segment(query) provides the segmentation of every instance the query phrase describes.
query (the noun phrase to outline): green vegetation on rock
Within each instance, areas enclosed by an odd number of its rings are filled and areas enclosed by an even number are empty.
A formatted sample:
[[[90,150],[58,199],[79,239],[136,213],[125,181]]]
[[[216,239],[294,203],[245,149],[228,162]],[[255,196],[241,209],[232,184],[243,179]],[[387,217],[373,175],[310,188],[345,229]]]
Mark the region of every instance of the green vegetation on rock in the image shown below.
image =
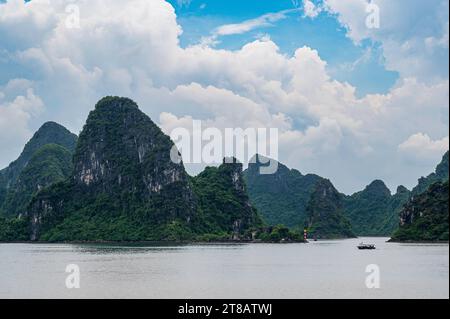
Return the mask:
[[[438,182],[431,185],[424,193],[414,196],[405,206],[400,215],[400,228],[394,234],[391,240],[394,241],[449,241],[449,183],[447,179],[444,183]]]
[[[242,239],[253,235],[250,231],[262,225],[257,213],[249,203],[243,181],[241,164],[225,164],[218,168],[209,168],[197,177],[191,178],[186,173],[182,162],[177,163],[171,160],[175,144],[128,98],[107,97],[98,102],[94,110],[90,114],[79,138],[74,157],[74,171],[68,179],[44,189],[35,196],[29,208],[27,217],[31,223],[31,240],[55,241],[171,241],[219,238]]]
[[[297,231],[293,231],[287,227],[283,225],[276,225],[278,226],[269,227],[264,229],[257,234],[257,239],[266,242],[278,243],[283,242],[304,242],[303,234]]]
[[[44,188],[58,182],[63,181],[70,176],[72,169],[72,153],[66,148],[56,144],[48,144],[43,146],[35,152],[28,163],[20,174],[14,186],[9,191],[6,196],[3,206],[3,210],[6,216],[17,216],[25,213],[28,205],[33,195]]]
[[[305,226],[319,238],[339,238],[354,237],[350,224],[343,214],[343,195],[339,194],[330,181],[314,174],[302,175],[299,171],[285,167],[282,163],[277,163],[279,169],[273,174],[261,174],[260,168],[266,165],[271,160],[260,155],[256,155],[251,161],[245,174],[249,195],[253,204],[258,210],[266,223],[272,226],[284,225],[302,232]],[[321,193],[325,191],[327,195],[321,199]],[[290,237],[303,237],[299,233]],[[269,234],[265,234],[266,239]]]
[[[426,177],[421,177],[418,182],[418,184],[412,191],[412,195],[417,195],[422,193],[426,191],[433,183],[445,181],[449,179],[449,152],[447,151],[443,157],[441,162],[437,166],[435,171]]]
[[[0,171],[0,188],[8,189],[14,185],[17,179],[36,151],[47,144],[56,144],[67,148],[70,152],[74,151],[77,141],[77,136],[59,124],[52,122],[47,122],[37,131],[25,146],[20,156],[6,168]]]
[[[29,241],[29,225],[28,220],[19,218],[5,218],[0,216],[0,242],[10,242]]]
[[[327,179],[322,181],[318,182],[312,195],[307,207],[307,222],[305,226],[308,230],[311,236],[323,239],[349,238],[356,237],[352,230],[351,225],[343,213],[343,209],[342,196]]]
[[[420,178],[417,186],[411,192],[402,186],[398,187],[396,194],[391,195],[389,190],[382,181],[375,181],[364,190],[350,196],[346,196],[344,202],[345,210],[345,214],[350,221],[356,234],[362,236],[390,236],[399,228],[399,216],[404,206],[412,196],[418,195],[424,192],[434,183],[448,180],[449,174],[449,153],[447,152],[443,157],[435,172],[425,177]]]
[[[242,164],[233,159],[229,159],[219,167],[208,167],[200,174],[192,179],[195,194],[197,195],[199,207],[199,216],[201,220],[201,232],[206,233],[221,233],[232,234],[232,238],[239,239],[239,238],[252,239],[250,232],[258,227],[262,226],[262,222],[256,210],[250,203],[242,173]]]
[[[398,226],[398,215],[404,203],[408,200],[410,193],[405,187],[400,186],[395,195],[391,195],[390,191],[382,180],[376,180],[368,186],[362,191],[349,196],[344,196],[344,207],[345,215],[350,222],[355,233],[360,236],[390,236]]]
[[[56,241],[126,241],[149,240],[181,240],[191,238],[192,234],[189,224],[194,223],[196,216],[194,196],[182,163],[172,163],[170,156],[173,145],[172,141],[145,114],[141,112],[133,101],[123,98],[107,97],[98,102],[95,108],[90,114],[79,138],[74,156],[74,169],[70,178],[39,193],[32,202],[29,211],[33,240]]]
[[[257,155],[243,174],[241,164],[234,159],[228,159],[218,167],[209,167],[196,177],[189,177],[173,143],[138,107],[132,100],[126,98],[106,97],[98,102],[90,114],[79,138],[58,124],[51,122],[44,124],[27,144],[19,158],[0,172],[0,241],[22,241],[28,239],[46,241],[199,241],[260,240],[270,242],[303,241],[302,230],[307,227],[311,236],[319,238],[348,238],[357,235],[391,235],[398,227],[399,213],[402,227],[394,234],[394,240],[448,240],[448,197],[443,196],[448,185],[448,151],[432,175],[419,179],[419,184],[411,192],[401,185],[393,196],[382,180],[374,181],[362,191],[349,196],[338,193],[330,181],[316,175],[304,175],[279,163],[275,174],[261,174],[260,170],[270,160]],[[179,157],[180,161],[173,161],[173,155]]]
[[[298,171],[294,169],[290,169],[278,162],[278,170],[273,174],[260,174],[260,168],[270,160],[258,154],[251,160],[248,168],[245,172],[245,177],[251,202],[258,210],[265,222],[272,226],[282,224],[292,228],[302,227],[306,217],[306,208],[317,183],[324,179],[316,175],[303,175]]]
[[[23,212],[23,208],[26,207],[31,196],[36,192],[37,188],[43,188],[68,176],[68,170],[71,170],[71,155],[75,148],[77,141],[77,136],[59,124],[52,122],[47,122],[37,131],[25,146],[20,156],[6,168],[0,171],[0,215],[14,217]],[[47,147],[50,143],[54,146]]]

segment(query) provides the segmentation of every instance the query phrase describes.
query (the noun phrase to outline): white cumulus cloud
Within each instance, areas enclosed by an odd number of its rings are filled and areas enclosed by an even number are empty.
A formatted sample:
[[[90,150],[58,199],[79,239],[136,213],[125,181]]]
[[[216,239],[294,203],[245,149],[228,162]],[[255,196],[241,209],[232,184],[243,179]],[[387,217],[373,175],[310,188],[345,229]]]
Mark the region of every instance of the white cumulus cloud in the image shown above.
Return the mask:
[[[43,101],[35,93],[29,82],[24,80],[16,79],[9,82],[3,87],[0,86],[0,142],[1,155],[0,160],[1,167],[8,165],[22,149],[25,144],[32,134],[31,130],[29,129],[30,121],[43,110],[44,106]]]
[[[371,1],[371,7],[368,0],[325,0],[325,7],[330,13],[335,14],[340,22],[347,30],[348,36],[353,40],[358,43],[366,39],[381,43],[388,68],[399,72],[404,77],[417,77],[427,81],[437,81],[448,78],[448,38],[449,2],[445,0],[414,1],[406,0],[379,0]],[[376,14],[379,21],[379,27],[375,27],[366,21]]]
[[[405,141],[399,145],[399,150],[409,156],[413,156],[418,157],[425,159],[437,159],[443,155],[449,148],[449,137],[447,136],[441,139],[434,140],[426,134],[422,133],[419,133],[412,135]]]
[[[426,40],[438,52],[445,51],[445,32],[434,34],[426,32],[418,37],[406,29],[410,21],[390,23],[386,33],[369,33],[357,23],[362,1],[349,0],[345,6],[336,1],[327,1],[342,23],[348,26],[350,36],[356,40],[372,37],[382,42],[391,67],[399,70],[404,75],[387,94],[368,95],[360,98],[355,95],[355,87],[333,79],[327,71],[327,63],[316,49],[306,46],[297,49],[293,56],[282,53],[276,43],[269,38],[252,41],[234,51],[199,45],[186,48],[180,47],[179,38],[182,33],[173,7],[163,0],[133,0],[127,1],[79,0],[80,28],[66,28],[66,0],[35,0],[26,4],[18,0],[10,0],[0,5],[0,74],[12,74],[5,83],[0,83],[0,141],[2,148],[1,164],[5,165],[17,156],[31,130],[48,119],[57,121],[78,133],[96,101],[105,95],[121,95],[133,98],[152,119],[159,122],[167,133],[176,126],[188,127],[194,119],[202,119],[207,127],[277,127],[280,132],[280,160],[305,172],[318,173],[332,179],[341,190],[351,192],[362,188],[373,179],[383,177],[392,188],[402,183],[412,187],[418,176],[427,174],[435,164],[430,161],[421,170],[405,161],[398,146],[418,132],[432,136],[446,136],[448,129],[448,77],[437,71],[432,59],[422,63],[425,57],[433,57],[434,53],[425,52],[423,48],[406,50],[405,59],[416,59],[405,73],[403,63],[396,62],[388,47],[390,43],[405,45],[411,39]],[[249,21],[219,30],[222,35],[241,32],[283,17],[266,17],[258,21]],[[414,16],[418,25],[425,25],[435,13],[436,27],[445,21],[441,13],[429,9]],[[16,80],[16,89],[6,89],[8,82]],[[409,9],[422,11],[421,4],[416,4]],[[380,0],[382,7],[390,5]]]

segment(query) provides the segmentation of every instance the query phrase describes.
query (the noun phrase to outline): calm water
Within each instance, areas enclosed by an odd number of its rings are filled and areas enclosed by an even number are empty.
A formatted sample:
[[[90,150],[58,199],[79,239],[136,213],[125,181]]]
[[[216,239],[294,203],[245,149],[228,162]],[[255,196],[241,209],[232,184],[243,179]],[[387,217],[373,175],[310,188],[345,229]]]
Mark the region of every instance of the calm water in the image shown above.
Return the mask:
[[[273,245],[269,244],[230,245],[154,246],[138,247],[91,245],[12,244],[0,244],[0,298],[217,298],[449,298],[449,245],[403,244],[385,243],[387,238],[368,238],[352,240],[323,241],[306,244]],[[66,275],[65,271],[68,264],[78,264],[81,274],[80,289],[67,289],[65,285]],[[381,289],[367,289],[366,284],[366,266],[370,264],[377,264],[380,268]],[[362,240],[376,244],[378,249],[374,251],[358,251],[355,246]]]

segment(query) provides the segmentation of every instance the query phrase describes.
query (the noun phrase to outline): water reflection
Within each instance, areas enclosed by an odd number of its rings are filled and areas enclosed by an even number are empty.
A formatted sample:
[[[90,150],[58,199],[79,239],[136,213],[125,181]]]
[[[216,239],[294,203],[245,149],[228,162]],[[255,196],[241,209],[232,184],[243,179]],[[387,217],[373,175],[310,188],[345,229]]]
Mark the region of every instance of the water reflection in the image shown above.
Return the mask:
[[[175,243],[159,242],[152,243],[127,243],[119,244],[115,243],[89,244],[76,244],[72,245],[72,249],[80,253],[95,254],[137,254],[160,253],[175,253],[184,251],[189,249],[204,250],[233,250],[240,249],[246,245],[242,244],[201,244]]]

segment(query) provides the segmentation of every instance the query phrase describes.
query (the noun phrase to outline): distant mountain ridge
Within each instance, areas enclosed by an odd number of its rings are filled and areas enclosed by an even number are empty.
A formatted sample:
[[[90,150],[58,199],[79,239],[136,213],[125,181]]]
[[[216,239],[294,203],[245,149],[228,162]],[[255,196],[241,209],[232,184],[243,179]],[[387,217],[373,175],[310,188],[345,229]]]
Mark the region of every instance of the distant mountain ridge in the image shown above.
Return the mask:
[[[273,174],[260,174],[260,169],[269,159],[261,155],[256,155],[250,162],[248,167],[244,174],[247,185],[250,198],[253,203],[267,223],[273,225],[282,224],[291,227],[298,227],[304,223],[307,216],[306,210],[310,197],[314,191],[317,183],[324,179],[319,176],[311,174],[303,175],[297,170],[288,168],[283,163],[278,163],[278,170]]]
[[[304,175],[294,169],[289,169],[283,163],[278,163],[278,170],[273,174],[260,174],[260,168],[270,159],[258,154],[250,161],[248,169],[244,173],[251,201],[258,210],[265,221],[271,225],[285,225],[292,228],[308,228],[312,235],[322,238],[346,238],[355,236],[351,229],[350,223],[344,215],[342,195],[338,193],[330,181],[313,174]]]
[[[307,207],[318,184],[325,183],[326,179],[316,175],[302,175],[298,170],[290,169],[279,162],[279,171],[272,175],[259,174],[259,168],[262,164],[257,161],[258,155],[250,163],[248,169],[244,172],[248,187],[250,199],[266,222],[272,225],[282,224],[292,227],[302,228],[308,216]],[[422,192],[434,183],[448,180],[448,153],[447,151],[434,173],[420,179],[417,186],[411,192],[405,186],[399,186],[393,195],[383,181],[375,180],[363,190],[352,195],[339,194],[334,200],[342,203],[342,215],[351,223],[351,231],[360,236],[390,236],[399,226],[399,215],[403,207],[411,197]],[[268,160],[264,157],[263,164]]]
[[[413,197],[427,191],[430,186],[437,182],[445,182],[449,177],[449,152],[447,151],[443,156],[441,161],[437,166],[434,172],[426,177],[422,177],[418,180],[418,184],[411,192],[403,186],[398,186],[396,194],[392,195],[386,185],[381,181],[375,181],[364,190],[354,194],[345,198],[345,214],[351,222],[354,230],[358,235],[367,236],[390,236],[399,226],[399,216],[405,204]]]
[[[353,230],[360,236],[390,236],[398,226],[398,214],[404,203],[408,200],[410,193],[405,187],[399,186],[396,194],[392,195],[390,191],[387,187],[384,182],[380,180],[376,180],[369,185],[362,191],[356,193],[350,196],[344,196],[344,205],[345,215],[351,222]]]

